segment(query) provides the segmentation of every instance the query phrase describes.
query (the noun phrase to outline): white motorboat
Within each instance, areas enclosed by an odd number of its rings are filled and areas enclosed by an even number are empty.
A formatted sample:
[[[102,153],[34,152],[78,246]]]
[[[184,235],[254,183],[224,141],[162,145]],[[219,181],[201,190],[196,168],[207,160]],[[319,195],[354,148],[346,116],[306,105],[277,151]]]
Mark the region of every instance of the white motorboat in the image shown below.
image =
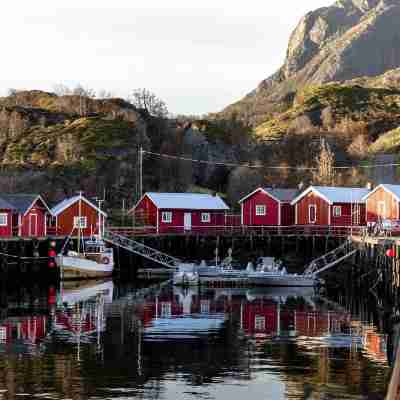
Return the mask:
[[[80,252],[68,251],[65,255],[61,253],[56,258],[57,265],[60,269],[61,279],[84,279],[108,277],[112,276],[114,266],[113,249],[111,248],[107,248],[102,240],[96,239],[84,242],[84,252]]]
[[[319,281],[314,275],[301,275],[288,273],[285,267],[282,267],[281,262],[275,262],[274,258],[266,257],[262,257],[255,271],[248,271],[249,284],[257,286],[270,286],[293,287],[313,287],[318,285]]]
[[[177,286],[195,286],[199,285],[199,275],[195,268],[195,264],[191,263],[181,263],[177,268],[173,275],[173,284]]]

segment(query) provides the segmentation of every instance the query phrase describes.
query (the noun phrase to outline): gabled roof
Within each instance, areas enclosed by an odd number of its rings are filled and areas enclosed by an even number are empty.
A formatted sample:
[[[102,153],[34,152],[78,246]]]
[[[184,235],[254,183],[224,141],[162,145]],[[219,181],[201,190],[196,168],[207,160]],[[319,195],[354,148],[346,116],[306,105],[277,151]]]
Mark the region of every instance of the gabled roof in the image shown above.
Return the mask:
[[[400,202],[400,185],[386,184],[379,184],[375,189],[371,191],[366,195],[364,196],[363,200],[367,200],[367,198],[378,190],[382,188],[386,191],[390,193]]]
[[[162,209],[209,210],[215,210],[222,211],[229,210],[229,208],[219,196],[213,196],[208,194],[186,193],[163,193],[147,192],[142,198],[146,196],[152,201],[157,208]]]
[[[270,188],[264,188],[260,187],[243,198],[239,201],[239,204],[251,197],[251,196],[259,191],[263,191],[265,193],[269,195],[275,200],[279,202],[285,203],[289,203],[295,198],[299,191],[296,189],[292,189]]]
[[[51,212],[53,216],[57,216],[69,207],[75,203],[79,201],[80,197],[81,198],[83,202],[84,202],[93,208],[98,212],[100,211],[100,212],[103,216],[107,217],[107,214],[83,196],[77,195],[70,198],[68,198],[59,203],[51,209]]]
[[[18,211],[21,214],[25,215],[32,207],[37,200],[41,200],[46,209],[51,213],[49,208],[46,203],[40,195],[36,194],[1,194],[1,198],[13,206],[13,209]]]
[[[0,209],[7,210],[14,210],[15,208],[9,203],[5,200],[1,198],[0,199]]]
[[[333,187],[315,186],[311,186],[303,192],[293,200],[291,204],[293,205],[303,198],[305,196],[311,192],[315,193],[326,201],[330,204],[339,203],[362,203],[365,201],[363,199],[371,190],[364,188]]]

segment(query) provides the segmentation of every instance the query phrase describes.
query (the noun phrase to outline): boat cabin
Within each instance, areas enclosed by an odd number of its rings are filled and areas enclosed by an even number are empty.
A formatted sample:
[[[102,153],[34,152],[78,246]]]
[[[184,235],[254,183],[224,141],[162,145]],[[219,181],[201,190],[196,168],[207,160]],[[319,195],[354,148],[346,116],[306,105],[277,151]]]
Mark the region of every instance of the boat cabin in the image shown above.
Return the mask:
[[[201,232],[206,232],[213,228],[225,226],[226,214],[229,208],[219,196],[213,196],[208,194],[186,193],[161,193],[147,192],[129,212],[135,218],[136,222],[144,226],[153,227],[157,233],[183,233],[192,231]]]
[[[343,227],[350,226],[361,226],[366,224],[365,211],[365,201],[363,199],[371,190],[364,188],[327,187],[317,186],[311,186],[293,200],[291,204],[295,207],[295,225],[302,225],[339,226]]]
[[[91,237],[94,235],[98,235],[104,231],[105,221],[107,217],[107,214],[82,195],[78,195],[64,200],[51,209],[51,212],[53,216],[53,225],[52,229],[57,236],[78,236],[78,229],[83,237]]]
[[[239,201],[241,208],[241,224],[248,226],[290,226],[294,224],[294,207],[290,204],[298,194],[298,189],[292,189],[258,188]]]

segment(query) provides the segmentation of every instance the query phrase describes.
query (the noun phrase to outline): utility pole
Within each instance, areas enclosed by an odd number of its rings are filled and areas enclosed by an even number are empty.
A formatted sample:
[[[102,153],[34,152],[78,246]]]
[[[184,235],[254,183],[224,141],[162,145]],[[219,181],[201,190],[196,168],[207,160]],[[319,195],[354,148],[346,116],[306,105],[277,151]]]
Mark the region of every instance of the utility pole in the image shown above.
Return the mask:
[[[139,151],[139,187],[138,200],[142,197],[143,193],[143,150],[142,146],[140,146]]]

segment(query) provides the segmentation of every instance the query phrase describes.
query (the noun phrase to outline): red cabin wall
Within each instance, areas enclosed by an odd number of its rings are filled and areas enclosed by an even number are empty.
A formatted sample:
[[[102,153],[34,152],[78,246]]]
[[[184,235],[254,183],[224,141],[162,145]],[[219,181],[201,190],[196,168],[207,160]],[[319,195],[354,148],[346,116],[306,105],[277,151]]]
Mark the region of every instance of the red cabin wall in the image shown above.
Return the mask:
[[[380,218],[378,210],[378,205],[382,200],[385,204],[386,214],[383,218],[395,220],[400,219],[399,210],[399,203],[393,195],[382,188],[379,188],[376,192],[372,193],[368,198],[366,204],[367,214],[366,218],[368,222],[377,222]]]
[[[204,232],[208,231],[213,228],[225,226],[225,214],[223,211],[207,210],[187,210],[165,209],[160,209],[158,217],[159,219],[159,233],[181,233],[185,232],[184,225],[184,217],[185,213],[191,213],[191,222],[192,228],[190,231],[200,232]],[[162,222],[162,212],[172,212],[172,222],[168,223]],[[210,222],[201,222],[201,213],[210,213]]]
[[[293,206],[289,203],[281,203],[281,225],[284,226],[290,226],[294,225],[295,221],[295,211],[294,206]]]
[[[46,216],[47,210],[45,206],[39,198],[25,216],[21,216],[21,226],[20,228],[21,236],[26,237],[30,236],[35,237],[42,237],[46,235]],[[33,228],[31,232],[30,225],[31,215],[37,215],[37,226],[36,231],[37,229],[36,235]]]
[[[73,228],[73,224],[74,218],[79,216],[79,201],[77,201],[62,212],[57,216],[57,235],[65,236],[66,235],[70,235]],[[87,237],[91,236],[92,232],[94,234],[98,233],[98,227],[97,223],[98,219],[98,214],[97,210],[86,203],[87,202],[82,201],[81,208],[81,217],[87,217],[87,228],[82,229],[82,234]],[[73,236],[77,235],[77,230],[75,229],[73,233],[72,232]]]
[[[0,210],[0,213],[3,214],[7,214],[7,226],[0,226],[0,237],[11,237],[13,234],[12,224],[13,226],[12,217],[13,214],[11,210]]]
[[[245,200],[242,204],[243,210],[243,225],[252,226],[268,226],[272,225],[274,226],[279,224],[279,202],[272,198],[267,194],[261,190],[259,190],[251,196]],[[256,216],[256,205],[266,205],[266,216]]]
[[[366,224],[365,204],[361,204],[355,205],[357,204],[341,203],[336,203],[331,206],[331,226],[355,226],[357,225],[362,226]],[[335,217],[333,212],[335,206],[341,206],[341,216]],[[360,218],[358,222],[355,214],[357,206],[359,208]],[[353,207],[353,212],[351,211]]]
[[[309,206],[314,204],[317,207],[316,212],[316,222],[311,225],[329,225],[329,203],[320,197],[316,195],[312,192],[309,193],[295,204],[297,216],[297,225],[310,225],[309,218]]]
[[[148,196],[144,196],[136,206],[134,211],[136,219],[140,220],[140,224],[145,225],[156,226],[157,222],[157,208],[154,204],[149,198]]]

